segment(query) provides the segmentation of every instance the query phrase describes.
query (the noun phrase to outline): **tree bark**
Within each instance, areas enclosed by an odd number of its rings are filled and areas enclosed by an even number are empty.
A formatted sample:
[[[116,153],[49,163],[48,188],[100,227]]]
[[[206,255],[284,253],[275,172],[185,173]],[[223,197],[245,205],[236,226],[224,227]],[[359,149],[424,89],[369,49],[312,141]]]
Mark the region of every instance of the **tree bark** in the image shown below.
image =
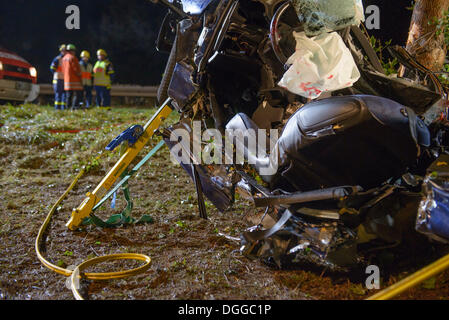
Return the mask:
[[[449,8],[449,0],[417,0],[414,9],[409,32],[406,49],[423,65],[433,71],[439,71],[443,67],[446,54],[446,47],[443,34],[437,35],[437,26],[433,22],[435,18],[439,19],[442,18]]]

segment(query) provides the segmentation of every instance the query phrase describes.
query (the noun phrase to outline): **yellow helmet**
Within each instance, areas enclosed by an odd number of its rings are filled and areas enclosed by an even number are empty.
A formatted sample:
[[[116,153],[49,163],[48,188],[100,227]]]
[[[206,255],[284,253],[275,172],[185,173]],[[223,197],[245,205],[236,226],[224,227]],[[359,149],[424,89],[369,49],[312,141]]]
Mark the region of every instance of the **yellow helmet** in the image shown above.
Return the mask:
[[[66,50],[66,46],[67,45],[64,44],[60,45],[59,50],[59,51],[63,51]]]
[[[83,58],[87,58],[89,59],[90,58],[90,54],[87,50],[83,50],[85,51],[82,51],[80,57]]]
[[[106,56],[107,56],[107,54],[105,50],[101,49],[100,48],[97,52],[97,56],[101,55]]]

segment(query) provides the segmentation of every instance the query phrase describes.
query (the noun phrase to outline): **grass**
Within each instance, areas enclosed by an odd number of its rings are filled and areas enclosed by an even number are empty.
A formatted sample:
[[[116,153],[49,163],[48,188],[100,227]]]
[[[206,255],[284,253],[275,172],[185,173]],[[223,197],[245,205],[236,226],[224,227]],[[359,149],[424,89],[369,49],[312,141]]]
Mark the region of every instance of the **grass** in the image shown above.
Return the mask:
[[[77,171],[83,166],[93,166],[91,170],[98,166],[94,159],[114,137],[133,124],[144,125],[154,113],[155,109],[114,108],[112,111],[96,108],[88,110],[64,111],[58,111],[50,106],[39,106],[27,104],[18,106],[6,106],[0,107],[0,144],[11,145],[33,145],[48,153],[47,158],[56,158],[55,168],[64,168]],[[43,161],[42,157],[30,155],[21,162],[24,167],[29,168],[35,166],[39,167],[39,162]],[[114,152],[106,154],[109,161],[116,157],[121,148],[117,148]],[[172,113],[167,123],[176,121],[176,113]],[[81,130],[74,133],[73,130]]]
[[[156,110],[149,109],[114,108],[110,111],[97,109],[82,111],[56,111],[50,106],[23,105],[15,107],[0,105],[0,192],[2,196],[0,203],[0,267],[6,271],[0,274],[0,299],[73,299],[71,293],[65,286],[65,278],[42,267],[34,252],[34,240],[45,214],[64,191],[78,170],[85,165],[93,165],[89,174],[85,176],[62,204],[52,222],[46,244],[46,256],[53,262],[63,266],[108,253],[136,252],[150,255],[153,261],[149,273],[120,281],[92,282],[88,289],[90,299],[101,299],[201,299],[363,299],[372,293],[363,289],[359,283],[353,283],[345,277],[338,279],[319,273],[302,270],[273,270],[258,261],[251,261],[238,254],[239,244],[218,235],[222,233],[237,236],[250,225],[244,218],[256,211],[253,206],[240,199],[231,210],[221,213],[208,203],[207,208],[209,217],[207,221],[199,218],[195,189],[186,173],[178,166],[170,162],[168,148],[163,148],[129,183],[134,206],[133,214],[136,218],[149,213],[154,219],[154,223],[123,227],[110,230],[92,227],[73,232],[68,231],[65,226],[72,209],[80,204],[86,192],[91,191],[118,159],[120,151],[104,152],[104,147],[114,138],[132,124],[144,124]],[[425,296],[449,298],[448,273],[439,275],[435,282],[426,283],[426,287],[435,289],[418,288],[403,298],[417,299]],[[100,213],[106,217],[115,213],[106,202]],[[99,164],[91,162],[101,151],[104,155]],[[124,201],[117,195],[117,211],[121,211]],[[152,140],[142,153],[148,152],[158,141]],[[77,133],[55,132],[74,129],[82,130]],[[176,121],[176,113],[168,118],[168,123]]]

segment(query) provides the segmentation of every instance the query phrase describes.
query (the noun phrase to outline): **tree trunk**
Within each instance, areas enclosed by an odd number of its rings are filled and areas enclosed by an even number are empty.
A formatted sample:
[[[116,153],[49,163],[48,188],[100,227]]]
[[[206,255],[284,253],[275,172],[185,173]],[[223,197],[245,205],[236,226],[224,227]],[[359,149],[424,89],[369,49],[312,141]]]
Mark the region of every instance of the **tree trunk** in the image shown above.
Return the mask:
[[[433,71],[439,71],[443,67],[446,54],[446,47],[443,34],[436,35],[437,27],[433,22],[435,18],[440,19],[449,8],[449,0],[417,0],[414,9],[406,49],[423,65]]]

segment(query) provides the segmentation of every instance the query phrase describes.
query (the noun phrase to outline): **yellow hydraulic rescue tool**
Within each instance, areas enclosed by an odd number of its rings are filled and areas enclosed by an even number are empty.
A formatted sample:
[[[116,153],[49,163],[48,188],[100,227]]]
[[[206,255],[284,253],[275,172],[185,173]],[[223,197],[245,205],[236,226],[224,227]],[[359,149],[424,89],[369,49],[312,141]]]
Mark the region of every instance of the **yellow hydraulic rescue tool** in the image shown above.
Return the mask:
[[[145,125],[143,128],[143,132],[136,142],[128,148],[121,158],[107,174],[93,192],[88,192],[84,201],[80,205],[80,206],[72,211],[72,215],[66,226],[71,230],[76,230],[81,224],[85,218],[89,217],[94,207],[114,184],[121,175],[128,167],[138,154],[148,142],[164,120],[168,117],[172,110],[173,109],[169,106],[171,99],[168,99]]]
[[[71,277],[70,285],[75,298],[78,299],[84,299],[78,291],[78,279],[83,278],[94,280],[119,279],[139,274],[146,271],[150,266],[151,258],[143,254],[129,253],[113,254],[92,258],[76,266],[74,270],[63,268],[52,263],[45,258],[41,251],[44,239],[44,235],[50,224],[51,219],[60,204],[74,187],[85,172],[84,167],[78,174],[75,179],[64,193],[51,208],[47,216],[36,237],[35,246],[36,253],[40,261],[48,268],[60,274]],[[72,212],[72,216],[66,226],[72,230],[76,229],[83,221],[86,218],[90,216],[94,207],[130,164],[148,142],[155,132],[172,111],[172,109],[169,105],[172,99],[167,99],[155,114],[146,124],[143,128],[140,126],[139,135],[134,136],[133,144],[129,146],[125,153],[92,193],[88,193],[86,198],[77,209]],[[113,272],[97,273],[84,273],[83,271],[90,266],[112,260],[134,260],[146,262],[142,265],[133,269]],[[120,139],[116,138],[112,143],[121,144]],[[144,159],[148,157],[159,149],[154,149]],[[100,159],[99,155],[96,160]]]

